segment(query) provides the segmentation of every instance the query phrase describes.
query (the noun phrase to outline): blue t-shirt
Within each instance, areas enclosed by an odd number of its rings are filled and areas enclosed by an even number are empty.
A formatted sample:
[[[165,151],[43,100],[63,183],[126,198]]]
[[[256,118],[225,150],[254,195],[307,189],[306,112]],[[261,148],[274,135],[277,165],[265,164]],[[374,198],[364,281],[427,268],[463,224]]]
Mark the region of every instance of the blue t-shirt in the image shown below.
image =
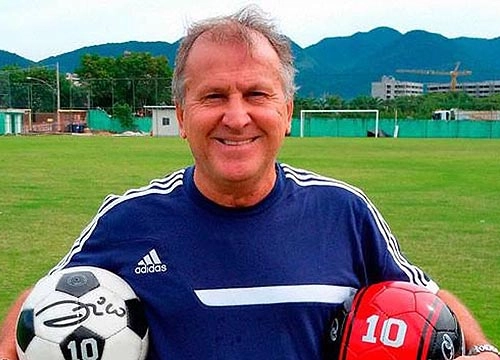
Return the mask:
[[[150,349],[148,359],[176,360],[247,359],[321,359],[327,356],[325,342],[332,317],[338,307],[358,289],[369,284],[386,280],[408,281],[437,291],[437,285],[402,255],[397,241],[379,212],[362,191],[345,183],[283,164],[276,164],[277,180],[271,193],[257,205],[246,208],[230,208],[219,206],[203,196],[193,182],[193,166],[175,172],[142,188],[131,190],[120,196],[108,196],[68,253],[54,269],[81,265],[96,266],[111,270],[126,280],[145,304],[150,331]]]

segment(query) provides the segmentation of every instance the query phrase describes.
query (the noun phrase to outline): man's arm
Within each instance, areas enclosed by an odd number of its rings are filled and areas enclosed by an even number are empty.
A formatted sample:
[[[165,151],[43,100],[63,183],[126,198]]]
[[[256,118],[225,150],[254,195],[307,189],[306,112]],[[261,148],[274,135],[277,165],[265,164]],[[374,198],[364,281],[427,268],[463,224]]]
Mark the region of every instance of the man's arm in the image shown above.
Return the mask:
[[[31,290],[25,290],[17,299],[9,310],[2,326],[0,330],[0,360],[16,360],[17,358],[16,345],[15,347],[16,341],[15,340],[16,336],[15,332],[17,319],[19,313],[21,309],[22,305],[28,296]]]
[[[444,290],[439,290],[438,295],[451,309],[456,315],[464,334],[466,351],[469,351],[474,345],[480,345],[489,344],[489,342],[482,330],[479,324],[464,304],[456,297],[449,292]],[[500,357],[491,352],[484,352],[477,355],[469,357],[458,357],[457,359],[470,359],[499,360]]]

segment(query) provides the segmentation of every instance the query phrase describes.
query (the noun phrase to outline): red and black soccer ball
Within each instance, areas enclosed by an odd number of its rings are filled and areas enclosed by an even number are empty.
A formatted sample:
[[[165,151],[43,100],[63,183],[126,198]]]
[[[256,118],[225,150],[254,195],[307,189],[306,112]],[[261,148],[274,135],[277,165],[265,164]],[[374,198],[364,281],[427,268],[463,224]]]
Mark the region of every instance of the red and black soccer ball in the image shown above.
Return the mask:
[[[334,320],[330,335],[338,344],[338,360],[399,360],[403,359],[422,360],[450,360],[464,354],[464,344],[463,335],[459,324],[454,314],[449,308],[438,296],[426,289],[406,282],[390,281],[368,286],[359,290],[348,307],[344,317],[340,316]]]

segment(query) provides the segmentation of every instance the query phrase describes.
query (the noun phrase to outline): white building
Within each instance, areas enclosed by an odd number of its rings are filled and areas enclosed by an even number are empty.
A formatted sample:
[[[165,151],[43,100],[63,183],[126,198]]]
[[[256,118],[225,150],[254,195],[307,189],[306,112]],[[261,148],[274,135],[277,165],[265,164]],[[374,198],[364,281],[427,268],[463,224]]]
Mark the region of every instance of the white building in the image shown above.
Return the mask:
[[[473,97],[485,97],[500,93],[500,81],[485,81],[481,82],[466,82],[457,84],[456,91],[462,92],[467,94]],[[427,93],[441,93],[450,91],[450,83],[429,83],[427,86]]]
[[[400,81],[391,76],[382,76],[381,81],[379,82],[372,82],[371,96],[375,98],[379,98],[384,100],[393,99],[397,97],[404,96],[413,96],[422,95],[424,91],[424,87],[423,83],[412,82],[406,81]]]
[[[152,112],[152,136],[179,136],[179,128],[176,116],[175,106],[145,106],[144,108]]]

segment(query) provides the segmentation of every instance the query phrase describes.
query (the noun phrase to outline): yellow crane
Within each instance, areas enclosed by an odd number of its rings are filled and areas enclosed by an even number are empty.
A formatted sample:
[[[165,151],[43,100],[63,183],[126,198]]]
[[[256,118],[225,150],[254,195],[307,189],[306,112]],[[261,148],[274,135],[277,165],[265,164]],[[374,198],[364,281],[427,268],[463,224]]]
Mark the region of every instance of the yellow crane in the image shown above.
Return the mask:
[[[395,72],[402,73],[408,73],[424,75],[448,75],[451,77],[450,86],[450,91],[455,91],[457,84],[457,76],[467,76],[472,74],[472,71],[466,70],[458,70],[460,66],[460,62],[457,62],[455,68],[450,71],[433,70],[419,69],[399,69]]]

